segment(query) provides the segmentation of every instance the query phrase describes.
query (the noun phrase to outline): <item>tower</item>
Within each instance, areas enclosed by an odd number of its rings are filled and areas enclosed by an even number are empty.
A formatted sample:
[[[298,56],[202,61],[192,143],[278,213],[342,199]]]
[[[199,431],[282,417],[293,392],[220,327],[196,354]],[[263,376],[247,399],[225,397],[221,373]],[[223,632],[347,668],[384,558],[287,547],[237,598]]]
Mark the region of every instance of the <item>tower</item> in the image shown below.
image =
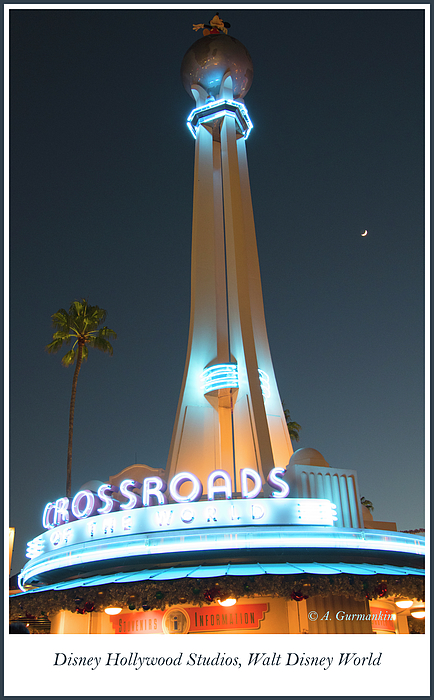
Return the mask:
[[[167,480],[185,471],[194,472],[206,487],[208,473],[220,469],[227,484],[228,474],[234,493],[240,493],[240,469],[249,468],[258,473],[263,484],[272,467],[285,468],[293,452],[272,363],[266,329],[245,143],[252,126],[244,101],[254,76],[250,54],[240,42],[224,33],[211,34],[195,42],[184,56],[181,69],[182,82],[196,104],[188,119],[188,126],[195,139],[194,192],[192,226],[191,309],[187,356],[166,471]]]

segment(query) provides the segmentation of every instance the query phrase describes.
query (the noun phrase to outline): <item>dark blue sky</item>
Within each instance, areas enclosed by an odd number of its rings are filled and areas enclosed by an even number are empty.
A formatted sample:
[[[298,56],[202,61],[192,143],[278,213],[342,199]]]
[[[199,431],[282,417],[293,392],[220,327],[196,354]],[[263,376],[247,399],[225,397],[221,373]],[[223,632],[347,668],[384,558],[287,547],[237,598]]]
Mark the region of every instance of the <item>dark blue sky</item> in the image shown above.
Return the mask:
[[[190,253],[194,142],[184,122],[194,105],[181,84],[180,67],[184,53],[198,37],[191,24],[211,20],[212,10],[30,10],[10,11],[11,88],[10,93],[10,311],[11,315],[10,524],[17,529],[12,574],[24,564],[26,542],[40,533],[44,504],[65,494],[69,404],[73,370],[61,366],[61,354],[50,356],[43,351],[52,338],[51,314],[81,297],[108,310],[107,324],[118,333],[112,358],[94,350],[80,373],[75,416],[72,492],[92,478],[103,480],[136,462],[165,468],[185,362],[190,305]],[[227,10],[219,14],[232,25],[229,32],[247,46],[254,64],[254,81],[245,101],[254,126],[247,145],[268,335],[281,397],[302,429],[298,447],[316,447],[334,467],[356,469],[361,493],[375,504],[374,519],[397,522],[398,530],[424,527],[424,12],[420,10]]]

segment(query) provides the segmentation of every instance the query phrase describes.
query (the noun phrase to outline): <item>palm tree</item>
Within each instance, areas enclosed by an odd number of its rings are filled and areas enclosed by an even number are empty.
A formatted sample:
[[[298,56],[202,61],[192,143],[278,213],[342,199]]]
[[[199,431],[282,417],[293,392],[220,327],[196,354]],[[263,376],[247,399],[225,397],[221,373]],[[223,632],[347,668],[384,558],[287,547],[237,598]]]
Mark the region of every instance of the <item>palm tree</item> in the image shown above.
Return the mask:
[[[59,309],[52,317],[52,324],[55,329],[52,342],[44,348],[50,353],[56,353],[64,344],[69,346],[71,339],[75,339],[72,349],[68,351],[62,359],[62,364],[66,367],[76,362],[73,379],[70,405],[67,468],[66,495],[71,497],[72,439],[77,382],[82,362],[87,359],[89,346],[113,355],[113,349],[109,339],[117,337],[115,332],[106,326],[100,328],[106,317],[106,311],[96,306],[90,306],[86,300],[82,299],[71,304],[68,312],[64,309]]]
[[[372,512],[374,509],[374,507],[371,501],[367,500],[363,495],[360,500],[362,505],[364,505],[368,510]]]
[[[282,406],[284,410],[284,413],[289,433],[291,440],[297,441],[298,443],[300,439],[299,432],[302,428],[298,423],[291,421],[290,411],[284,407],[284,402],[282,402]]]

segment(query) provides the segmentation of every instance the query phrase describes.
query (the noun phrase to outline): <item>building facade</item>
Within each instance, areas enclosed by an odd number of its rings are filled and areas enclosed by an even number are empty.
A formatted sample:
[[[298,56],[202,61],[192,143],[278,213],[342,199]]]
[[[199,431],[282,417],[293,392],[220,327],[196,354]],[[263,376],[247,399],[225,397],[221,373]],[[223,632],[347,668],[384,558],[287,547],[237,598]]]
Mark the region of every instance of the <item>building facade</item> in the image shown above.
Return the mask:
[[[195,162],[192,243],[191,314],[186,364],[166,470],[135,464],[104,482],[89,481],[71,498],[61,497],[46,504],[42,517],[44,532],[28,544],[29,561],[19,575],[20,592],[12,598],[13,617],[48,615],[53,634],[265,634],[408,633],[407,611],[396,604],[408,598],[414,611],[423,596],[423,537],[397,532],[395,523],[374,522],[368,510],[362,506],[355,470],[331,467],[317,450],[308,448],[293,452],[271,358],[266,329],[245,145],[252,126],[244,100],[254,76],[248,49],[222,29],[216,19],[216,33],[207,33],[188,50],[182,62],[182,80],[196,104],[187,121],[195,142]]]

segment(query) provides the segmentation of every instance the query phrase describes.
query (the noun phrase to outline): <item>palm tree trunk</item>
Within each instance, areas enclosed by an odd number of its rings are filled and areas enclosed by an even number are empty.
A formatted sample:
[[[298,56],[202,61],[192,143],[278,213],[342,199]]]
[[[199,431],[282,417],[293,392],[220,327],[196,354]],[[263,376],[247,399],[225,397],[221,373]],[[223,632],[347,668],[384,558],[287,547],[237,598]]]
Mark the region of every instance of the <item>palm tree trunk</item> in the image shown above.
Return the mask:
[[[72,449],[73,429],[75,405],[78,375],[79,373],[82,361],[83,344],[79,341],[78,345],[77,360],[73,378],[71,398],[70,406],[69,423],[68,451],[67,458],[67,469],[66,492],[68,499],[71,495],[71,483],[72,461]]]

